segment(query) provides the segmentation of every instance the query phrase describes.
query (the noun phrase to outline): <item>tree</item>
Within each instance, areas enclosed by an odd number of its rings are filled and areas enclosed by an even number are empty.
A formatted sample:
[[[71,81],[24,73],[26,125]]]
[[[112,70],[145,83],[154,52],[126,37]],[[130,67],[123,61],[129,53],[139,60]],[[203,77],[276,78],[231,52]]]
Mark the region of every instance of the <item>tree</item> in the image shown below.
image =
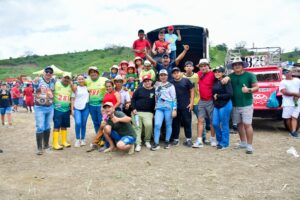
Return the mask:
[[[216,45],[217,50],[222,51],[227,51],[228,49],[227,45],[224,43]]]

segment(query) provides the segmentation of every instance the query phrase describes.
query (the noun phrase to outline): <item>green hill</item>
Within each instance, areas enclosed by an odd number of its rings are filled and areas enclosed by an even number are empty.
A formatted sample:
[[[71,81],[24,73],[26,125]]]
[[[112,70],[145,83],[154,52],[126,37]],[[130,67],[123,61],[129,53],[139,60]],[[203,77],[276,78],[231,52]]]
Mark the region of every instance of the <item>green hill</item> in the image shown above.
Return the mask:
[[[81,73],[86,72],[89,66],[97,66],[100,71],[106,71],[114,64],[118,64],[122,60],[128,60],[132,59],[134,55],[130,48],[124,47],[114,47],[101,50],[96,50],[80,52],[52,55],[37,56],[37,55],[16,58],[12,59],[0,60],[0,81],[8,77],[16,77],[20,75],[31,75],[32,77],[32,72],[43,69],[46,66],[53,64],[63,70],[73,72],[73,74],[77,74]]]
[[[131,60],[134,55],[130,48],[126,47],[119,47],[115,46],[115,47],[108,48],[103,50],[96,50],[80,52],[60,54],[54,55],[47,55],[41,56],[35,55],[23,57],[6,59],[7,60],[0,60],[0,81],[8,77],[16,77],[22,75],[27,75],[32,76],[32,72],[43,69],[45,66],[53,64],[65,71],[70,71],[76,74],[86,72],[88,67],[94,65],[98,67],[102,71],[107,71],[114,64],[118,64],[122,60]],[[210,54],[211,66],[215,67],[219,65],[224,65],[225,58],[227,49],[226,44],[222,44],[210,47]],[[282,54],[282,60],[285,61],[286,60],[295,61],[300,58],[300,51],[295,51]]]

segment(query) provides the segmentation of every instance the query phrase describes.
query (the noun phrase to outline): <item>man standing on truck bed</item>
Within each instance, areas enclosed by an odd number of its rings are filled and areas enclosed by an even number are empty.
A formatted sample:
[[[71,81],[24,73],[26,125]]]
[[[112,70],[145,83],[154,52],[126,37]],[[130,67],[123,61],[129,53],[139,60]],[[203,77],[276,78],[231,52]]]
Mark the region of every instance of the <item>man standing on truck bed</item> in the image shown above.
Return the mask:
[[[282,94],[282,105],[283,109],[282,116],[283,119],[287,120],[287,122],[288,128],[290,132],[289,134],[293,137],[299,139],[299,135],[296,131],[297,127],[297,123],[300,110],[300,99],[299,101],[300,93],[300,80],[297,78],[292,77],[292,71],[288,69],[283,69],[283,73],[286,77],[286,79],[281,81],[279,89]]]
[[[237,124],[240,138],[240,142],[236,148],[238,149],[245,148],[248,155],[253,153],[252,141],[253,143],[253,130],[252,126],[253,110],[253,98],[252,93],[256,92],[259,88],[257,82],[256,76],[252,73],[244,71],[244,68],[249,65],[239,57],[235,57],[233,61],[227,66],[233,69],[233,72],[229,76],[232,82],[233,94],[232,100],[233,104],[233,113],[232,118],[233,124]]]

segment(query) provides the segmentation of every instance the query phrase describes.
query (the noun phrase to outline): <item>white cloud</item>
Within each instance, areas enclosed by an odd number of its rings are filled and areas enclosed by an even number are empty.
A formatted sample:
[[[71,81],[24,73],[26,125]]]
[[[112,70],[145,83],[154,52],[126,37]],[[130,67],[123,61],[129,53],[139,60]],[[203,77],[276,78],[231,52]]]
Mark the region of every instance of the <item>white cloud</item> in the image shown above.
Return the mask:
[[[287,51],[300,46],[300,28],[297,23],[300,18],[300,1],[292,0],[255,0],[249,1],[231,0],[223,1],[219,0],[201,1],[186,0],[182,1],[152,1],[142,2],[138,0],[116,0],[112,1],[108,0],[71,1],[67,0],[62,1],[56,0],[47,1],[29,0],[5,0],[0,2],[0,58],[16,57],[22,55],[28,50],[40,55],[51,54],[102,48],[109,44],[118,44],[130,46],[137,37],[137,30],[142,28],[148,31],[172,24],[187,24],[206,27],[210,33],[210,39],[214,44],[225,43],[232,47],[239,41],[246,41],[249,47],[254,42],[256,46],[280,46]]]

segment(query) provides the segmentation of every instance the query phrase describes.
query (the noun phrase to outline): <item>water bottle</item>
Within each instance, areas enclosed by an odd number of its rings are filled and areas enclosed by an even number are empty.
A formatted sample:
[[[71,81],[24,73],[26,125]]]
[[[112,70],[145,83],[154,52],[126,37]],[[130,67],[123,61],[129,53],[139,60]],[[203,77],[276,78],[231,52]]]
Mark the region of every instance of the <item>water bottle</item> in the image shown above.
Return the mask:
[[[135,117],[135,123],[138,128],[139,126],[139,115],[136,114]]]

